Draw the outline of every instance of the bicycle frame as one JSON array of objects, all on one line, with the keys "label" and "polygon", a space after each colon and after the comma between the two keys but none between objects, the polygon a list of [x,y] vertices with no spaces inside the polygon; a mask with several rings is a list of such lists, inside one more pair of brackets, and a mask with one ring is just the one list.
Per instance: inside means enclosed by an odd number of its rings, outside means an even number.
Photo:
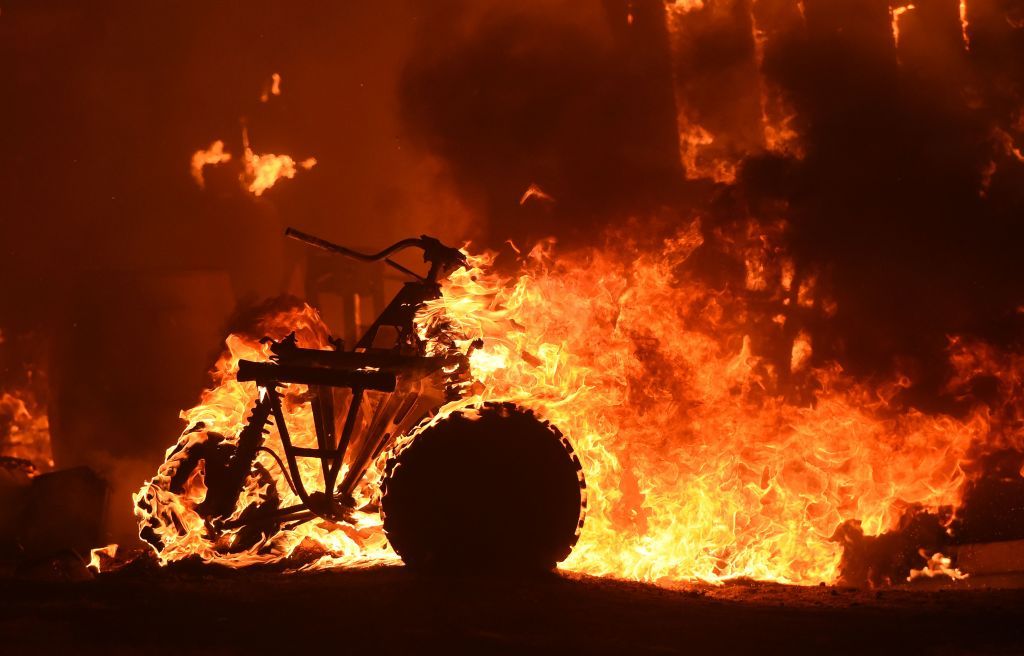
[{"label": "bicycle frame", "polygon": [[[414,316],[423,303],[440,295],[439,276],[465,262],[463,254],[430,237],[403,240],[376,254],[362,254],[289,228],[287,235],[323,249],[363,261],[383,261],[417,280],[406,284],[348,352],[299,348],[293,335],[269,345],[272,355],[270,362],[239,361],[238,380],[255,382],[261,391],[245,428],[240,432],[236,451],[224,474],[223,489],[232,493],[208,496],[202,505],[217,529],[225,530],[253,524],[285,522],[292,527],[319,516],[332,521],[343,520],[354,510],[353,494],[369,467],[395,437],[404,433],[443,401],[450,380],[466,370],[465,356],[427,357],[414,328]],[[243,513],[238,518],[228,519],[259,452],[266,452],[274,458],[287,482],[302,502],[291,506]],[[298,447],[292,441],[283,412],[279,386],[291,383],[309,385],[317,447]],[[421,248],[431,270],[423,278],[387,257],[409,246]],[[307,491],[300,472],[299,458],[319,459],[324,489]],[[278,429],[285,459],[262,444],[271,418]],[[378,400],[358,439],[354,439],[369,391],[388,395]],[[347,389],[350,397],[339,434],[337,430],[334,389]],[[394,344],[383,348],[376,345],[384,327],[395,329]],[[348,468],[338,484],[347,456]]]}]

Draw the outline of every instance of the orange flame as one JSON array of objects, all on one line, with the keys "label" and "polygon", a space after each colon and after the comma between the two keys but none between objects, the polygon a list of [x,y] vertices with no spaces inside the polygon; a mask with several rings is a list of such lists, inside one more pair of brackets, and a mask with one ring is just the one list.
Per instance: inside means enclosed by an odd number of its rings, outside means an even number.
[{"label": "orange flame", "polygon": [[[188,429],[168,451],[155,477],[145,483],[133,499],[141,527],[151,529],[164,545],[157,553],[162,564],[192,556],[231,567],[278,561],[285,558],[307,541],[317,544],[324,554],[317,565],[354,564],[368,559],[381,560],[395,559],[380,529],[380,520],[376,513],[354,512],[351,524],[344,527],[323,522],[309,522],[296,529],[271,535],[248,551],[228,554],[221,552],[207,537],[204,523],[196,509],[207,491],[201,473],[190,477],[183,495],[170,492],[170,481],[183,460],[185,447],[205,441],[213,434],[225,436],[230,442],[234,441],[259,393],[254,383],[241,383],[236,380],[239,359],[267,360],[271,354],[259,338],[265,335],[278,340],[295,330],[301,343],[311,348],[327,348],[329,334],[317,311],[306,307],[273,313],[263,318],[251,335],[232,334],[227,340],[227,351],[220,357],[212,374],[215,386],[203,393],[199,405],[180,414]],[[283,405],[292,439],[297,446],[312,447],[316,445],[312,410],[304,401],[305,385],[290,385],[284,392]],[[371,500],[381,471],[373,468],[356,491],[357,507],[366,506]],[[237,513],[268,492],[252,479],[235,507]],[[319,465],[306,458],[301,464],[302,479],[311,488],[322,480]],[[283,505],[301,502],[282,476],[276,475],[275,486]],[[272,428],[265,445],[278,453],[284,452],[276,428]],[[258,457],[259,466],[279,474],[276,462],[265,452]]]},{"label": "orange flame", "polygon": [[205,187],[205,181],[203,173],[203,169],[207,166],[220,164],[231,160],[231,154],[224,151],[224,142],[221,140],[216,140],[206,149],[202,149],[198,150],[193,154],[191,162],[191,173],[193,178],[201,189]]},{"label": "orange flame", "polygon": [[297,172],[297,168],[308,170],[317,164],[316,159],[311,157],[297,163],[290,155],[256,154],[250,146],[247,131],[243,130],[244,156],[245,169],[242,178],[243,183],[247,185],[247,189],[257,197],[261,196],[266,190],[272,187],[282,178],[294,178]]},{"label": "orange flame", "polygon": [[271,76],[265,86],[260,98],[260,102],[264,103],[268,102],[271,96],[280,96],[281,94],[280,84],[282,79],[280,74],[275,72]]},{"label": "orange flame", "polygon": [[104,547],[95,548],[90,551],[90,561],[87,567],[93,570],[97,573],[103,572],[103,565],[111,559],[115,558],[119,548],[119,544],[111,544]]},{"label": "orange flame", "polygon": [[[587,251],[577,261],[553,263],[543,249],[532,252],[529,269],[512,281],[486,274],[486,259],[452,276],[442,299],[426,308],[424,320],[444,316],[469,340],[481,337],[486,345],[471,357],[474,377],[485,384],[472,401],[509,397],[546,415],[570,437],[580,454],[590,489],[588,524],[566,568],[650,580],[755,578],[800,583],[835,580],[841,548],[829,539],[843,522],[859,519],[869,534],[894,528],[903,512],[916,503],[932,509],[958,503],[965,476],[959,466],[971,445],[987,433],[983,414],[964,420],[909,411],[893,414],[892,393],[857,384],[831,364],[807,373],[818,389],[811,404],[785,402],[772,364],[756,354],[755,338],[727,318],[746,314],[741,299],[678,277],[679,268],[702,242],[695,225],[667,242],[660,253]],[[793,346],[803,367],[810,350],[798,342]]]},{"label": "orange flame", "polygon": [[16,458],[30,462],[36,470],[48,470],[54,466],[51,444],[49,420],[45,407],[39,407],[32,394],[23,390],[0,393],[0,456]]},{"label": "orange flame", "polygon": [[965,49],[970,50],[970,39],[968,31],[969,27],[969,22],[967,16],[967,0],[960,0],[958,9],[959,13],[959,18],[961,26],[961,34]]},{"label": "orange flame", "polygon": [[[804,151],[799,142],[799,136],[792,124],[796,118],[796,113],[786,100],[777,85],[769,82],[763,72],[767,35],[759,26],[756,3],[750,3],[750,17],[755,56],[755,63],[758,73],[759,102],[764,146],[771,153],[788,155],[803,159]],[[801,17],[803,17],[802,5],[798,10]]]},{"label": "orange flame", "polygon": [[[875,386],[851,379],[838,364],[814,361],[809,334],[796,331],[782,359],[768,356],[768,344],[785,339],[788,313],[795,279],[808,281],[788,258],[771,258],[772,236],[749,227],[732,241],[733,254],[755,273],[736,289],[710,287],[685,265],[704,240],[696,223],[649,251],[624,238],[613,247],[552,256],[553,242],[544,242],[522,257],[522,271],[508,278],[492,270],[494,255],[470,256],[470,266],[455,271],[442,285],[442,297],[425,305],[416,317],[421,337],[444,332],[445,338],[427,342],[431,354],[454,348],[469,352],[472,381],[465,398],[440,408],[438,417],[480,400],[514,400],[553,421],[574,444],[588,481],[588,520],[576,549],[563,566],[574,571],[652,581],[700,580],[716,582],[743,577],[803,584],[835,581],[843,547],[831,538],[845,522],[858,521],[867,535],[894,529],[908,511],[958,506],[968,476],[963,468],[974,448],[1020,438],[999,433],[1000,416],[1015,413],[980,405],[961,418],[900,407],[895,398],[910,382],[899,376]],[[283,559],[304,544],[319,545],[318,567],[393,559],[375,513],[356,512],[350,525],[314,521],[269,536],[245,553],[225,554],[209,543],[195,508],[204,491],[199,474],[180,496],[167,489],[181,458],[171,448],[166,462],[135,498],[139,521],[162,537],[161,562],[193,556],[233,566]],[[214,373],[215,387],[204,393],[199,405],[182,415],[189,427],[176,446],[181,447],[217,434],[234,439],[257,395],[255,385],[234,380],[239,358],[266,359],[268,352],[255,335],[279,338],[294,329],[304,347],[327,348],[327,328],[309,306],[268,316],[250,336],[232,335]],[[949,389],[965,388],[972,376],[991,371],[1017,399],[1024,356],[1009,360],[988,346],[952,340],[949,351],[957,374]],[[284,388],[287,419],[297,445],[314,446],[313,420],[301,385]],[[378,462],[357,492],[361,508],[372,500],[379,475]],[[235,513],[267,492],[253,478]],[[800,283],[800,305],[816,309],[812,283]],[[298,501],[278,476],[274,485],[284,504]],[[322,473],[310,461],[302,479],[315,486]],[[276,475],[276,463],[264,454],[259,465]],[[281,448],[272,429],[266,445]]]},{"label": "orange flame", "polygon": [[907,4],[907,5],[891,8],[890,7],[891,25],[891,29],[895,46],[898,48],[900,39],[900,19],[905,13],[916,8],[914,4]]},{"label": "orange flame", "polygon": [[531,183],[521,196],[519,203],[521,206],[526,204],[529,200],[534,199],[541,201],[554,202],[555,199],[547,193],[538,185],[534,183]]},{"label": "orange flame", "polygon": [[704,9],[704,0],[674,0],[667,4],[670,11],[684,13]]},{"label": "orange flame", "polygon": [[952,560],[941,553],[935,553],[930,556],[923,549],[919,553],[928,560],[922,569],[911,569],[910,574],[907,579],[908,582],[921,578],[926,578],[947,577],[953,580],[962,580],[968,578],[968,575],[963,573],[959,569],[952,567]]}]

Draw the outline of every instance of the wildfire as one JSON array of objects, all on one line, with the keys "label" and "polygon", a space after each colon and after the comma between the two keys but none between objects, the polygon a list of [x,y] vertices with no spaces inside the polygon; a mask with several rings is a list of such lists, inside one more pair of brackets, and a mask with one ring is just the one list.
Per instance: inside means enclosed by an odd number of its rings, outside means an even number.
[{"label": "wildfire", "polygon": [[243,131],[245,169],[242,179],[248,190],[256,196],[260,196],[282,178],[294,178],[299,167],[307,171],[317,164],[316,158],[309,158],[297,163],[290,155],[258,154],[250,148],[247,132]]},{"label": "wildfire", "polygon": [[191,173],[193,178],[196,182],[200,189],[205,188],[204,168],[209,165],[215,165],[230,161],[232,157],[230,153],[224,151],[224,142],[221,140],[216,140],[206,149],[202,149],[198,150],[193,154],[191,162]]},{"label": "wildfire", "polygon": [[[749,34],[733,33],[737,23],[733,5],[722,3],[685,2],[668,5],[667,19],[670,47],[673,52],[673,86],[675,94],[680,160],[688,180],[706,179],[725,184],[734,182],[741,162],[746,156],[762,152],[802,159],[805,151],[799,133],[795,126],[796,112],[780,84],[765,72],[766,53],[775,39],[806,28],[802,5],[798,4],[783,9],[781,5],[752,1],[744,5],[748,12]],[[690,70],[691,62],[697,58],[705,43],[701,36],[716,30],[748,41],[752,57],[748,61],[732,62],[728,74],[706,77]],[[705,92],[724,77],[725,94],[720,86],[708,97]],[[757,88],[756,95],[748,94],[749,88]]]},{"label": "wildfire", "polygon": [[[522,257],[520,273],[508,278],[493,271],[493,255],[474,256],[443,283],[443,297],[426,305],[416,318],[421,335],[445,334],[427,345],[434,354],[454,347],[470,353],[471,394],[440,409],[438,417],[481,400],[513,400],[552,421],[574,443],[588,481],[588,519],[578,545],[563,567],[575,571],[653,581],[701,580],[716,582],[742,577],[805,584],[835,581],[843,546],[832,538],[845,522],[858,522],[867,535],[894,529],[907,512],[957,506],[968,477],[963,468],[973,450],[999,432],[999,411],[981,405],[961,419],[903,408],[893,399],[910,382],[900,377],[876,386],[853,380],[835,363],[814,363],[809,335],[791,330],[785,320],[795,291],[801,306],[828,314],[832,305],[814,298],[813,284],[795,285],[792,260],[768,256],[770,238],[751,228],[735,239],[735,255],[748,268],[747,280],[736,288],[711,288],[685,266],[704,241],[695,223],[652,250],[618,238],[613,246],[554,256],[552,242],[544,242]],[[233,441],[259,393],[254,384],[235,381],[238,359],[266,359],[270,354],[257,337],[281,338],[293,329],[306,348],[328,348],[328,330],[310,307],[270,314],[248,335],[232,335],[199,405],[181,415],[188,427],[154,478],[134,497],[143,535],[159,538],[162,563],[194,556],[236,567],[286,558],[300,548],[313,549],[318,567],[393,559],[372,504],[382,462],[373,467],[357,491],[357,510],[349,523],[310,522],[266,536],[250,549],[228,555],[209,542],[195,507],[205,497],[202,471],[190,478],[182,495],[169,492],[169,482],[182,462],[182,447],[217,436]],[[951,389],[999,366],[1000,357],[983,346],[951,342],[952,361],[960,375]],[[286,418],[297,446],[315,446],[313,419],[300,384],[284,388]],[[273,481],[253,477],[235,513],[274,486],[284,505],[298,502],[273,458],[263,452],[257,462]],[[794,333],[784,358],[770,358],[766,344]],[[301,475],[311,488],[323,479],[311,459]],[[266,446],[280,450],[279,438],[271,427]]]},{"label": "wildfire", "polygon": [[[291,155],[268,153],[264,154],[256,153],[251,147],[248,133],[243,121],[242,138],[243,148],[242,167],[239,178],[244,188],[258,198],[268,189],[272,187],[282,178],[294,178],[299,168],[309,170],[317,164],[317,160],[312,157],[297,162]],[[204,170],[205,166],[222,164],[232,160],[232,155],[226,151],[223,140],[217,140],[206,149],[200,149],[193,154],[191,162],[191,173],[200,189],[205,188]],[[273,72],[260,98],[261,102],[267,102],[271,96],[280,96],[281,75]]]},{"label": "wildfire", "polygon": [[[298,169],[309,170],[317,164],[317,160],[311,157],[298,162],[289,155],[265,154],[258,154],[251,148],[247,131],[243,129],[243,169],[239,177],[244,187],[255,196],[259,197],[268,189],[274,186],[281,178],[294,178]],[[224,142],[218,139],[207,149],[202,149],[194,153],[191,164],[192,175],[200,189],[205,187],[203,172],[204,166],[220,164],[231,161],[232,155],[224,150]]]},{"label": "wildfire", "polygon": [[[756,336],[742,327],[749,311],[740,297],[711,289],[676,273],[702,242],[695,227],[666,242],[663,250],[653,253],[592,251],[555,263],[543,249],[533,251],[527,270],[512,281],[486,275],[486,261],[452,276],[443,298],[424,314],[449,317],[466,339],[483,338],[485,346],[473,353],[474,377],[485,382],[475,401],[510,397],[548,417],[572,439],[583,462],[590,492],[587,526],[566,568],[647,580],[721,580],[744,577],[803,583],[835,580],[841,547],[830,539],[842,523],[860,519],[866,532],[877,533],[894,528],[903,512],[915,504],[930,508],[957,504],[966,477],[959,466],[973,443],[988,431],[983,413],[962,421],[910,411],[899,413],[889,404],[902,381],[875,389],[850,381],[835,364],[806,372],[817,391],[810,403],[786,402],[776,366],[757,354]],[[795,365],[806,368],[810,345],[798,338],[793,348]]]},{"label": "wildfire", "polygon": [[531,183],[521,196],[518,204],[522,206],[532,199],[539,201],[554,202],[554,198],[544,191],[541,187],[534,183]]},{"label": "wildfire", "polygon": [[53,462],[49,429],[49,421],[45,408],[38,407],[30,393],[15,391],[14,393],[6,392],[0,394],[0,456],[28,461],[37,470],[46,470],[53,467]]},{"label": "wildfire", "polygon": [[[750,18],[756,65],[758,73],[759,107],[764,146],[769,152],[788,155],[800,159],[805,155],[799,142],[799,136],[792,124],[796,117],[796,112],[790,107],[778,86],[771,83],[763,73],[767,35],[759,26],[757,3],[751,3]],[[798,8],[802,21],[803,17],[803,8]]]},{"label": "wildfire", "polygon": [[898,48],[900,39],[900,19],[907,12],[916,8],[912,3],[907,5],[891,8],[890,7],[891,23],[891,29],[895,46]]},{"label": "wildfire", "polygon": [[265,86],[259,100],[263,103],[268,102],[272,96],[281,96],[281,90],[280,85],[282,79],[280,73],[273,73]]},{"label": "wildfire", "polygon": [[970,49],[970,38],[968,32],[969,24],[967,16],[967,0],[960,0],[958,7],[959,17],[961,28],[961,33],[965,49]]},{"label": "wildfire", "polygon": [[912,569],[907,581],[913,581],[920,578],[926,578],[947,577],[954,580],[963,580],[969,576],[963,573],[959,569],[952,567],[952,560],[941,553],[935,553],[930,556],[923,549],[919,554],[927,559],[926,565],[920,569]]},{"label": "wildfire", "polygon": [[687,13],[693,11],[704,9],[704,0],[674,0],[671,3],[667,3],[670,10],[682,13]]},{"label": "wildfire", "polygon": [[688,120],[684,115],[680,112],[679,123],[680,158],[687,178],[692,180],[705,178],[726,184],[734,182],[736,177],[736,163],[725,158],[716,157],[705,154],[705,148],[713,144],[715,140],[713,135],[699,125]]}]

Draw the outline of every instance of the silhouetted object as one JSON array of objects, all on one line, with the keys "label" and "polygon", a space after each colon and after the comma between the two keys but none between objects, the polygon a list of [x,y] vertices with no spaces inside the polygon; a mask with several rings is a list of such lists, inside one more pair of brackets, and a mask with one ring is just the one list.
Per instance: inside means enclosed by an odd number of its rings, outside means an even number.
[{"label": "silhouetted object", "polygon": [[0,560],[15,560],[21,553],[19,535],[34,469],[31,463],[23,459],[7,457],[0,457]]},{"label": "silhouetted object", "polygon": [[865,535],[859,521],[848,521],[838,528],[832,539],[844,545],[844,551],[840,565],[840,583],[847,585],[876,587],[906,582],[911,569],[923,567],[927,559],[922,552],[929,554],[947,550],[950,541],[940,516],[924,512],[908,512],[901,519],[900,524],[896,529],[877,536]]},{"label": "silhouetted object", "polygon": [[36,475],[30,463],[11,458],[1,458],[0,463],[0,560],[37,565],[66,560],[69,554],[87,558],[90,549],[104,542],[105,512],[108,488],[106,481],[88,467],[78,467]]},{"label": "silhouetted object", "polygon": [[954,526],[954,536],[959,544],[1024,539],[1024,477],[1020,474],[1024,466],[1024,453],[1014,450],[1003,450],[981,457],[979,464],[982,473],[978,478],[967,485],[962,506],[957,515],[957,521]]},{"label": "silhouetted object", "polygon": [[422,430],[388,462],[382,488],[382,513],[388,541],[409,566],[466,569],[482,566],[495,569],[550,569],[569,555],[582,528],[583,480],[580,462],[559,430],[511,403],[487,403],[478,409],[456,412]]},{"label": "silhouetted object", "polygon": [[[364,262],[381,261],[411,278],[349,351],[340,341],[332,340],[334,351],[300,348],[294,333],[279,341],[269,340],[270,362],[239,361],[237,380],[255,382],[261,391],[234,445],[215,434],[186,441],[169,458],[178,460],[168,490],[186,496],[201,481],[203,500],[195,507],[205,522],[207,534],[221,551],[245,550],[272,535],[285,523],[292,527],[318,517],[333,522],[346,522],[355,509],[355,493],[369,467],[392,443],[449,400],[458,398],[469,373],[467,354],[453,348],[448,354],[429,356],[413,321],[424,302],[440,297],[440,277],[466,263],[464,254],[428,236],[402,240],[376,254],[363,254],[289,228],[286,234],[318,248]],[[560,432],[511,404],[485,406],[479,425],[455,414],[421,433],[415,441],[416,462],[433,462],[439,453],[453,462],[437,462],[437,472],[459,470],[465,462],[463,501],[465,533],[477,537],[454,547],[447,559],[458,558],[505,565],[514,563],[549,568],[569,554],[582,524],[581,486],[583,478],[578,461]],[[308,386],[317,447],[294,445],[285,418],[280,387],[291,382]],[[442,559],[431,546],[436,542],[431,511],[412,523],[403,512],[409,504],[398,500],[402,548],[395,547],[410,563],[423,564]],[[261,452],[270,454],[299,502],[282,508],[276,492],[235,513],[239,497],[254,475],[259,486],[274,482],[256,459]],[[429,472],[396,483],[401,494],[423,499],[437,498]],[[430,269],[424,277],[391,260],[390,254],[412,247],[420,248]],[[309,491],[300,471],[299,458],[319,460],[323,489]],[[512,497],[493,497],[501,518],[483,511],[481,494],[512,494],[513,482],[518,486]],[[277,429],[284,454],[275,453],[263,445],[271,422]],[[142,538],[161,548],[155,525],[143,527]],[[496,541],[497,522],[507,522],[514,537]],[[148,495],[138,502],[153,517]],[[485,484],[490,477],[501,487],[497,490]],[[476,463],[465,458],[475,452]]]}]

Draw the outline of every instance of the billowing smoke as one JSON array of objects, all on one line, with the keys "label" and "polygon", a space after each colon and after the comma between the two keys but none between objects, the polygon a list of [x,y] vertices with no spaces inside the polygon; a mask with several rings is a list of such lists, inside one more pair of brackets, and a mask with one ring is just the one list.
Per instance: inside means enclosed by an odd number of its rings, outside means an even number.
[{"label": "billowing smoke", "polygon": [[[487,222],[490,242],[554,235],[567,242],[593,241],[608,224],[622,225],[630,217],[688,220],[699,215],[710,238],[716,228],[749,218],[788,222],[785,240],[801,271],[819,274],[839,307],[834,319],[813,325],[817,358],[838,358],[853,372],[876,373],[899,367],[918,381],[916,402],[927,403],[945,376],[943,355],[949,334],[974,334],[1007,345],[1020,334],[1022,216],[1024,37],[1021,2],[967,1],[962,19],[958,0],[923,1],[895,16],[887,0],[711,0],[665,4],[656,0],[601,3],[436,3],[423,17],[402,83],[402,113],[420,143],[442,158],[464,197]],[[556,200],[517,205],[521,192],[534,182]],[[791,145],[778,132],[792,131]],[[892,31],[898,17],[899,44]]]}]

